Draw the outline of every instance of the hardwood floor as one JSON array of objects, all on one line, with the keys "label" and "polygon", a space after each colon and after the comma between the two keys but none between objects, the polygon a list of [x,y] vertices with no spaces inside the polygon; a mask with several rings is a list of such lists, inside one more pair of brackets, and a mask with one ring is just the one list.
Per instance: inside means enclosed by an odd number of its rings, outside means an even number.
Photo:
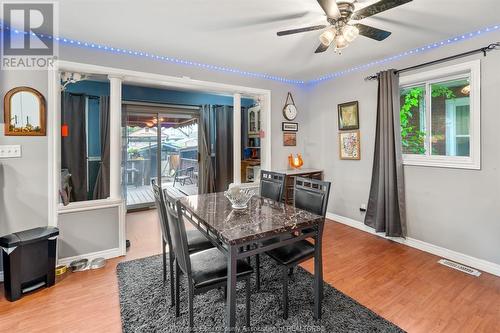
[{"label": "hardwood floor", "polygon": [[[363,232],[329,220],[325,225],[324,242],[324,277],[327,282],[375,312],[409,332],[500,332],[500,278],[484,273],[478,278],[439,265],[435,256]],[[120,261],[130,260],[160,253],[161,249],[156,212],[152,210],[127,214],[127,233],[132,245],[126,257],[109,260],[105,269],[75,273],[70,273],[54,287],[36,292],[12,303],[5,300],[2,287],[0,294],[0,332],[121,332],[121,325],[117,283],[115,268]],[[313,262],[306,262],[303,267],[312,271]]]}]

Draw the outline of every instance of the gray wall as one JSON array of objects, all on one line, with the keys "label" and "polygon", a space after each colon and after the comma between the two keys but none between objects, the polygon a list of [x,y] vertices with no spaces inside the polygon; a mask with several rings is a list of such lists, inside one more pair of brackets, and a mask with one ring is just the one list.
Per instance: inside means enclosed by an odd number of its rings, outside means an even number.
[{"label": "gray wall", "polygon": [[58,245],[58,258],[67,258],[89,253],[107,250],[119,247],[119,237],[118,233],[119,209],[116,207],[112,207],[89,211],[75,212],[62,214],[59,216],[60,234]]},{"label": "gray wall", "polygon": [[[3,96],[12,88],[18,86],[30,86],[38,90],[46,97],[47,91],[47,73],[42,71],[6,71],[2,70],[0,74],[0,93],[2,97],[0,107],[0,145],[22,144],[22,158],[0,159],[0,235],[34,227],[47,225],[47,187],[48,181],[47,172],[47,137],[12,137],[4,136],[4,129]],[[0,271],[2,270],[1,259],[0,255]]]},{"label": "gray wall", "polygon": [[[482,63],[481,87],[482,169],[478,171],[428,167],[405,166],[408,231],[409,237],[492,262],[500,264],[500,170],[500,141],[498,137],[498,127],[500,123],[499,96],[500,90],[500,51],[490,53],[486,58],[478,55],[457,62],[480,58]],[[358,208],[363,203],[367,203],[369,192],[373,159],[376,118],[377,82],[365,82],[363,78],[384,68],[373,68],[369,71],[353,74],[319,86],[309,95],[308,114],[306,125],[308,135],[306,141],[307,160],[313,161],[312,166],[325,169],[326,178],[332,181],[333,190],[329,207],[329,212],[361,221],[365,218]],[[337,104],[354,100],[359,100],[361,141],[361,161],[347,161],[338,159],[338,143]],[[481,47],[496,39],[494,34],[484,38],[471,41],[388,65],[394,68],[402,68]],[[346,51],[343,56],[349,56]]]}]

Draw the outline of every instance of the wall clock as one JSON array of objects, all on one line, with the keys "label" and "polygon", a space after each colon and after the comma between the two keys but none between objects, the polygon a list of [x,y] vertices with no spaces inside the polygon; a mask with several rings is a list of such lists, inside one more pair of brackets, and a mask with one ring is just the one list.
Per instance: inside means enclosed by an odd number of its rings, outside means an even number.
[{"label": "wall clock", "polygon": [[292,94],[289,91],[288,93],[283,110],[283,115],[287,120],[291,121],[295,119],[298,111],[294,102]]}]

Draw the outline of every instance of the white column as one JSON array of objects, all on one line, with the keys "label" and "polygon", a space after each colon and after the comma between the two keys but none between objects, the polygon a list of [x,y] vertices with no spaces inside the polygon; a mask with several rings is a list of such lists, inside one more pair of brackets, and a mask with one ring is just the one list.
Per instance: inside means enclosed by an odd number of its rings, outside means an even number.
[{"label": "white column", "polygon": [[110,198],[116,200],[122,199],[121,178],[121,154],[122,156],[121,148],[121,133],[122,111],[122,82],[121,77],[109,76],[110,86],[110,163]]},{"label": "white column", "polygon": [[241,96],[238,92],[233,95],[233,184],[241,184]]}]

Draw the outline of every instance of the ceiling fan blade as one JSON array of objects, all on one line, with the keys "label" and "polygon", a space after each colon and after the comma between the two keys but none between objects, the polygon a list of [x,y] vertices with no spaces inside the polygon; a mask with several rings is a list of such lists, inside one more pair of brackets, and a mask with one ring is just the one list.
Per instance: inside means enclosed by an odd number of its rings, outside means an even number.
[{"label": "ceiling fan blade", "polygon": [[388,37],[392,34],[391,32],[376,28],[362,24],[355,24],[354,26],[358,28],[359,30],[359,34],[364,36],[378,41],[382,41]]},{"label": "ceiling fan blade", "polygon": [[322,8],[324,12],[325,12],[328,18],[332,18],[335,19],[340,17],[341,15],[340,11],[336,2],[336,0],[317,0],[319,4]]},{"label": "ceiling fan blade", "polygon": [[326,25],[315,25],[317,26],[313,26],[295,29],[287,30],[278,32],[277,35],[280,36],[288,35],[293,34],[312,31],[323,29],[327,27]]},{"label": "ceiling fan blade", "polygon": [[322,43],[320,43],[320,44],[316,50],[315,49],[315,53],[320,53],[324,52],[328,49],[330,45],[328,45],[328,46]]},{"label": "ceiling fan blade", "polygon": [[407,3],[414,0],[382,0],[359,10],[354,13],[351,18],[355,20],[360,20],[374,15],[385,11],[393,8]]}]

